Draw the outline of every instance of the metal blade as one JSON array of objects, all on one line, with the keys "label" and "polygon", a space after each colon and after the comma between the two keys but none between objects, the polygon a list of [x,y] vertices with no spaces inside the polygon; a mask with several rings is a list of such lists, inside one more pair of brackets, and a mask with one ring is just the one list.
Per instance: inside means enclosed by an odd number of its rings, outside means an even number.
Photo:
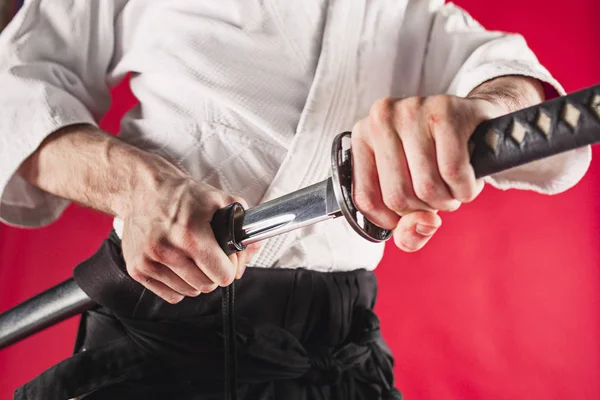
[{"label": "metal blade", "polygon": [[[578,147],[600,142],[600,84],[590,88],[480,124],[471,139],[474,146],[471,161],[478,177],[482,177]],[[233,226],[242,226],[242,244],[246,245],[318,222],[339,217],[342,213],[335,197],[331,178],[314,185],[242,212]],[[0,349],[90,307],[93,303],[73,281],[68,280],[55,289],[48,290],[0,315]],[[366,230],[364,223],[357,212],[356,222],[361,229]],[[226,231],[231,226],[225,225]]]},{"label": "metal blade", "polygon": [[249,209],[241,217],[244,221],[236,221],[236,225],[241,222],[242,230],[241,244],[244,246],[309,225],[326,220],[336,218],[342,215],[334,193],[332,179],[330,178],[300,190]]}]

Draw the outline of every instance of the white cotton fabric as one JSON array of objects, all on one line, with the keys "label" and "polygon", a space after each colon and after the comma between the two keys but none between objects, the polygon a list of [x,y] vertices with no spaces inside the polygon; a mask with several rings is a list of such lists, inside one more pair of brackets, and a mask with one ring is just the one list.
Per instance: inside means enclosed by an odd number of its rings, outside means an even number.
[{"label": "white cotton fabric", "polygon": [[[58,218],[69,202],[33,187],[15,173],[21,163],[56,129],[74,123],[96,124],[109,106],[110,88],[131,71],[131,87],[140,104],[123,119],[119,138],[168,159],[199,180],[245,198],[251,206],[270,200],[326,178],[329,174],[331,141],[337,133],[351,129],[356,121],[366,116],[371,105],[380,97],[442,94],[465,96],[482,82],[503,75],[516,74],[534,77],[553,86],[562,95],[564,91],[532,53],[521,36],[486,31],[463,10],[441,0],[301,0],[222,0],[218,1],[110,0],[29,0],[0,37],[0,219],[9,224],[32,227],[48,224]],[[267,240],[252,262],[255,267],[302,268],[329,271],[375,268],[382,256],[383,244],[372,244],[358,237],[341,218],[312,226]],[[490,177],[487,182],[501,189],[517,188],[552,194],[566,190],[578,182],[589,166],[592,151],[586,147]],[[123,222],[114,220],[119,233]]]}]

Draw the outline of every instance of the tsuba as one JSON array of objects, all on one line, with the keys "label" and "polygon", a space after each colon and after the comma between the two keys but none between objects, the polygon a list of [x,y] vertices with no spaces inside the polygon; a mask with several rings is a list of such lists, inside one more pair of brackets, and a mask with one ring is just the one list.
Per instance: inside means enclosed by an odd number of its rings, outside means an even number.
[{"label": "tsuba", "polygon": [[367,219],[355,206],[352,199],[352,168],[351,145],[351,132],[345,132],[338,135],[334,140],[332,148],[332,179],[335,196],[338,204],[344,217],[354,230],[362,237],[372,242],[380,242],[388,240],[392,236],[392,231],[379,227]]}]

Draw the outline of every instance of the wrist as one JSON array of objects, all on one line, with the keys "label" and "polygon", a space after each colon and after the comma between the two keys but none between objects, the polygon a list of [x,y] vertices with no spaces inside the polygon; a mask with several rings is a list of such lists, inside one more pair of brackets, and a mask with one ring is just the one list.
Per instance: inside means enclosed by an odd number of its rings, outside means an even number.
[{"label": "wrist", "polygon": [[524,76],[503,76],[483,83],[471,91],[467,98],[485,100],[501,108],[507,113],[512,112],[538,104],[545,100],[545,94],[543,86],[539,80]]},{"label": "wrist", "polygon": [[112,207],[116,216],[122,219],[126,219],[128,215],[130,215],[135,204],[151,204],[155,198],[162,197],[166,187],[176,182],[185,180],[189,178],[184,172],[177,168],[167,160],[155,154],[131,146],[114,148],[114,157],[124,160],[121,177],[124,183],[124,189],[116,196],[112,199]]}]

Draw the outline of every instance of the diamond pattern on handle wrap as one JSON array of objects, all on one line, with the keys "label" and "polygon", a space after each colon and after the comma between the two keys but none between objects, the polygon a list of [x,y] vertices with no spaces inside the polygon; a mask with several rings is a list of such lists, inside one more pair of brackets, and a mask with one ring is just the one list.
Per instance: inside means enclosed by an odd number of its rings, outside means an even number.
[{"label": "diamond pattern on handle wrap", "polygon": [[540,109],[536,123],[537,126],[546,136],[550,134],[551,128],[552,118],[547,113]]},{"label": "diamond pattern on handle wrap", "polygon": [[600,84],[592,87],[564,96],[494,119],[481,123],[476,129],[470,140],[470,146],[474,147],[471,157],[471,162],[478,178],[496,173],[527,163],[580,147],[600,142]]},{"label": "diamond pattern on handle wrap", "polygon": [[580,117],[581,117],[581,113],[576,107],[572,105],[568,102],[566,102],[563,108],[562,116],[562,120],[574,129],[576,129],[578,125]]},{"label": "diamond pattern on handle wrap", "polygon": [[598,118],[600,119],[600,94],[596,94],[594,97],[593,95],[590,105],[591,110],[595,113]]},{"label": "diamond pattern on handle wrap", "polygon": [[519,144],[521,144],[524,140],[525,136],[527,133],[527,128],[517,121],[514,121],[513,124],[511,131],[511,137]]}]

